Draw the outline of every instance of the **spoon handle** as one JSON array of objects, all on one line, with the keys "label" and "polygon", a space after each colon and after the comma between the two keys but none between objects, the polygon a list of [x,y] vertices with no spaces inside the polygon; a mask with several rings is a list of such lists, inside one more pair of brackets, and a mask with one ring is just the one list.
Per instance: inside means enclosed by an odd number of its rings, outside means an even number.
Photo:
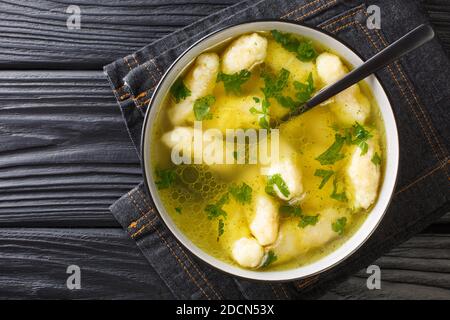
[{"label": "spoon handle", "polygon": [[430,25],[422,24],[405,35],[375,55],[358,67],[350,72],[337,82],[326,87],[309,100],[302,108],[299,108],[297,112],[289,115],[289,119],[293,116],[304,112],[324,102],[339,93],[362,80],[373,73],[401,57],[411,51],[421,46],[432,39],[434,36],[434,32]]}]

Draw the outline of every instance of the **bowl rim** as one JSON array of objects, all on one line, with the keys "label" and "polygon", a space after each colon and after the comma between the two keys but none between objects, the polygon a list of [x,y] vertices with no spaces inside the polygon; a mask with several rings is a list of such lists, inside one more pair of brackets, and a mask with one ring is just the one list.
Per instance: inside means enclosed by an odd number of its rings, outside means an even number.
[{"label": "bowl rim", "polygon": [[[143,181],[144,187],[147,193],[151,198],[155,206],[155,211],[161,220],[163,224],[170,232],[178,243],[192,254],[197,259],[224,274],[233,276],[242,279],[262,283],[282,283],[300,280],[320,274],[342,263],[355,253],[358,249],[362,247],[378,228],[386,213],[392,201],[398,180],[398,173],[400,157],[400,148],[397,122],[397,118],[392,107],[393,105],[391,96],[377,74],[375,72],[371,75],[376,79],[387,99],[389,103],[389,108],[392,110],[394,130],[396,134],[395,138],[395,143],[398,151],[395,160],[395,175],[391,192],[387,201],[386,205],[377,222],[363,240],[355,246],[347,254],[337,261],[319,270],[307,275],[282,279],[265,279],[248,277],[225,270],[204,259],[197,254],[175,234],[165,220],[157,205],[153,200],[153,195],[147,179],[145,150],[147,131],[154,99],[158,95],[165,80],[168,75],[181,59],[199,44],[213,36],[228,29],[254,23],[280,23],[293,25],[311,29],[330,37],[341,44],[363,61],[367,61],[354,48],[345,41],[339,38],[334,34],[320,28],[295,21],[278,19],[254,19],[221,27],[211,32],[197,40],[181,53],[170,65],[161,77],[151,97],[145,114],[141,131],[140,148],[140,161],[143,177]],[[211,255],[200,248],[197,249],[212,257]],[[287,271],[296,270],[294,269],[285,270]],[[230,263],[224,262],[227,266]],[[180,229],[179,233],[184,233]]]}]

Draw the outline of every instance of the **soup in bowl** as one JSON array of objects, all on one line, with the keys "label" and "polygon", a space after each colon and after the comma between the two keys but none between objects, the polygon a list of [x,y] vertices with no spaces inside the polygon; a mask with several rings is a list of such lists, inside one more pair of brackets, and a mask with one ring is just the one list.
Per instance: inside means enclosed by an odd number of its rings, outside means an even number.
[{"label": "soup in bowl", "polygon": [[396,125],[388,97],[376,77],[372,76],[340,93],[322,104],[285,122],[285,117],[299,108],[320,90],[338,80],[362,61],[354,52],[341,42],[318,30],[292,23],[276,21],[258,21],[230,27],[214,33],[200,40],[179,57],[164,75],[152,98],[143,128],[142,159],[146,183],[163,220],[179,241],[202,260],[223,271],[246,278],[261,280],[289,280],[309,276],[327,269],[349,256],[369,237],[380,221],[388,205],[394,188],[398,165],[398,142]]}]

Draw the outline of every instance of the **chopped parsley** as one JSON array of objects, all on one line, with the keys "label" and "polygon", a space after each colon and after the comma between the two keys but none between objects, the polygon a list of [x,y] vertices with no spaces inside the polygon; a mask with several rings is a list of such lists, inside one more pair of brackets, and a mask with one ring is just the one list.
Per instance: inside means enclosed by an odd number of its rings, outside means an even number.
[{"label": "chopped parsley", "polygon": [[300,218],[298,225],[299,228],[304,228],[308,226],[309,225],[313,225],[313,226],[318,222],[319,216],[318,214],[314,216],[304,215],[302,210],[301,207],[297,206],[286,205],[282,205],[279,210],[280,213],[286,216],[291,217],[296,217]]},{"label": "chopped parsley", "polygon": [[348,200],[346,196],[345,191],[343,191],[340,193],[337,192],[338,188],[337,183],[337,179],[335,178],[333,182],[333,190],[330,196],[331,198],[336,200],[338,201],[345,202]]},{"label": "chopped parsley", "polygon": [[307,102],[311,97],[315,89],[313,80],[312,73],[310,73],[307,78],[306,83],[301,83],[297,81],[294,81],[294,86],[297,92],[296,91],[297,104],[303,104]]},{"label": "chopped parsley", "polygon": [[222,208],[223,205],[229,202],[229,197],[228,193],[226,193],[214,204],[209,204],[206,206],[204,210],[207,214],[209,220],[211,220],[220,216],[224,217],[224,219],[227,215],[227,214]]},{"label": "chopped parsley", "polygon": [[283,179],[280,174],[276,174],[269,177],[265,189],[266,193],[270,195],[275,195],[274,186],[276,186],[283,196],[287,197],[291,194],[286,183]]},{"label": "chopped parsley", "polygon": [[319,219],[319,215],[318,214],[314,216],[302,215],[300,221],[298,225],[299,228],[305,228],[309,225],[313,225],[312,226],[316,225]]},{"label": "chopped parsley", "polygon": [[177,177],[175,170],[171,169],[164,169],[162,170],[156,170],[156,176],[157,176],[159,180],[155,182],[159,190],[168,188],[176,181]]},{"label": "chopped parsley", "polygon": [[280,205],[279,212],[282,214],[286,216],[295,217],[301,217],[303,214],[301,207],[297,206],[286,205],[282,205],[281,207]]},{"label": "chopped parsley", "polygon": [[323,153],[316,158],[321,164],[322,165],[331,165],[340,160],[344,158],[344,154],[340,152],[342,148],[343,147],[346,140],[347,139],[338,133],[336,133],[335,138],[335,142]]},{"label": "chopped parsley", "polygon": [[193,107],[194,112],[196,120],[201,121],[205,119],[210,119],[212,118],[212,114],[210,112],[210,107],[214,104],[216,100],[214,96],[212,95],[208,95],[206,96],[195,100]]},{"label": "chopped parsley", "polygon": [[242,204],[250,203],[252,198],[252,188],[248,185],[246,183],[242,183],[242,185],[240,186],[234,185],[230,186],[229,191],[232,196],[236,199],[236,201]]},{"label": "chopped parsley", "polygon": [[290,52],[294,53],[299,60],[304,62],[313,60],[319,55],[313,46],[311,41],[301,41],[290,34],[281,32],[277,30],[272,30],[271,32],[272,36],[276,42],[280,44],[283,48]]},{"label": "chopped parsley", "polygon": [[[259,124],[261,128],[266,129],[270,129],[269,119],[269,108],[270,104],[268,100],[264,99],[261,104],[261,110],[257,110],[254,106],[248,110],[253,114],[259,115]],[[256,103],[259,103],[259,99],[255,97],[253,98]]]},{"label": "chopped parsley", "polygon": [[176,207],[175,210],[178,214],[181,214],[182,212],[182,208],[180,207]]},{"label": "chopped parsley", "polygon": [[[261,110],[257,110],[254,106],[250,110],[251,113],[260,115],[259,119],[259,123],[260,127],[266,129],[270,129],[270,122],[269,111],[270,103],[269,99],[274,98],[282,105],[290,108],[294,103],[291,98],[282,96],[281,94],[282,90],[286,87],[290,73],[289,71],[283,68],[276,76],[265,70],[261,74],[261,76],[264,80],[264,87],[261,89],[264,95],[264,97],[261,103]],[[261,100],[257,97],[253,97],[254,102],[258,104]]]},{"label": "chopped parsley", "polygon": [[277,260],[277,256],[276,255],[273,251],[274,250],[270,250],[268,253],[266,258],[262,266],[260,267],[265,268],[267,267],[273,263]]},{"label": "chopped parsley", "polygon": [[287,86],[290,73],[287,69],[282,68],[276,76],[267,71],[263,71],[262,75],[264,82],[265,86],[261,89],[266,99],[272,98],[276,98],[277,96],[281,95],[282,90]]},{"label": "chopped parsley", "polygon": [[367,153],[369,147],[367,143],[367,139],[368,141],[372,136],[368,130],[367,130],[361,125],[357,122],[353,125],[352,130],[353,128],[353,135],[356,139],[352,140],[352,144],[357,145],[361,150],[361,156]]},{"label": "chopped parsley", "polygon": [[376,165],[380,165],[381,163],[381,158],[377,152],[376,151],[372,157],[371,161]]},{"label": "chopped parsley", "polygon": [[322,177],[322,180],[319,186],[319,189],[322,189],[331,177],[333,176],[334,172],[335,171],[331,170],[317,169],[314,174],[314,176],[321,177]]},{"label": "chopped parsley", "polygon": [[222,72],[218,74],[216,82],[218,82],[222,81],[226,90],[227,94],[230,93],[237,95],[241,94],[241,86],[250,79],[251,73],[250,71],[244,69],[240,71],[233,74],[226,74]]},{"label": "chopped parsley", "polygon": [[347,218],[346,217],[342,217],[338,219],[333,223],[332,224],[332,230],[340,235],[342,235],[345,229],[345,227],[347,222]]},{"label": "chopped parsley", "polygon": [[175,81],[170,90],[170,92],[174,98],[176,102],[177,103],[191,95],[191,91],[187,88],[181,78],[180,78]]},{"label": "chopped parsley", "polygon": [[218,234],[217,241],[219,241],[220,236],[222,236],[224,232],[224,223],[223,219],[219,219],[218,226]]}]

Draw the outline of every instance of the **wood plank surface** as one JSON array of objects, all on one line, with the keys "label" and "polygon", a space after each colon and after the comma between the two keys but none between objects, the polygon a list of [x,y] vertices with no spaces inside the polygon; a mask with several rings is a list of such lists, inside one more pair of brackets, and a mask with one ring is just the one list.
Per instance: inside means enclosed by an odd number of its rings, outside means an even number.
[{"label": "wood plank surface", "polygon": [[2,144],[0,150],[0,226],[118,226],[108,209],[111,204],[141,181],[141,173],[136,152],[131,143],[112,93],[105,77],[101,71],[2,71],[0,75],[0,140]]},{"label": "wood plank surface", "polygon": [[[88,229],[1,228],[0,233],[0,291],[0,299],[25,297],[32,298],[116,298],[131,299],[170,298],[170,293],[165,287],[155,286],[157,277],[137,248],[121,229],[116,228]],[[429,235],[419,235],[403,244],[375,262],[381,269],[381,290],[368,290],[366,286],[366,274],[364,269],[322,297],[324,299],[336,298],[341,299],[384,299],[405,298],[450,299],[450,234],[433,234]],[[81,290],[68,290],[66,286],[66,267],[73,264],[78,265],[81,269]]]},{"label": "wood plank surface", "polygon": [[[136,50],[180,28],[190,24],[205,16],[238,2],[237,0],[200,1],[196,0],[154,0],[150,1],[136,0],[119,0],[105,1],[83,0],[77,2],[60,0],[7,1],[3,0],[0,3],[0,69],[39,69],[43,66],[47,69],[91,69],[100,70],[103,66]],[[81,11],[81,29],[69,30],[65,24],[70,15],[66,12],[69,5],[77,4]]]},{"label": "wood plank surface", "polygon": [[[100,299],[157,299],[171,298],[171,293],[161,282],[159,277],[153,270],[130,238],[125,235],[124,231],[118,228],[90,229],[59,229],[1,228],[0,233],[0,299],[26,298],[55,299],[79,299],[83,298]],[[66,271],[69,265],[77,265],[81,270],[81,290],[68,290],[66,283],[68,275]]]}]

